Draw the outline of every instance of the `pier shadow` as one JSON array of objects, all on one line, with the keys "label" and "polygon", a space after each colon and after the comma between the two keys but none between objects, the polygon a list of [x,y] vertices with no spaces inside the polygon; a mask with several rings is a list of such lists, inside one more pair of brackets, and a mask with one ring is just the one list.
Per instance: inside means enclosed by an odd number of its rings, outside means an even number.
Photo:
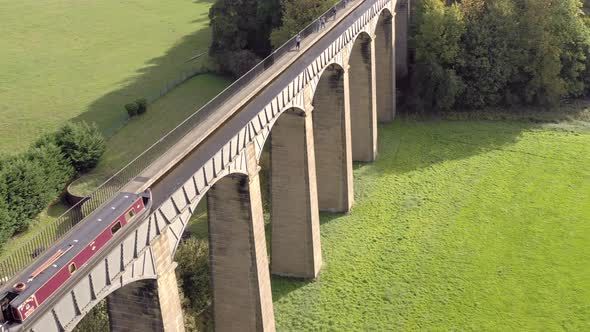
[{"label": "pier shadow", "polygon": [[429,120],[398,119],[394,123],[380,126],[379,131],[379,158],[377,162],[371,165],[364,164],[355,166],[356,170],[366,168],[367,172],[403,174],[432,166],[449,161],[466,159],[476,155],[502,149],[508,149],[518,141],[523,132],[537,128],[538,124],[523,122],[485,121],[453,121],[433,119]]},{"label": "pier shadow", "polygon": [[290,278],[271,275],[271,283],[272,297],[273,301],[277,301],[290,293],[299,289],[315,281],[294,278]]}]

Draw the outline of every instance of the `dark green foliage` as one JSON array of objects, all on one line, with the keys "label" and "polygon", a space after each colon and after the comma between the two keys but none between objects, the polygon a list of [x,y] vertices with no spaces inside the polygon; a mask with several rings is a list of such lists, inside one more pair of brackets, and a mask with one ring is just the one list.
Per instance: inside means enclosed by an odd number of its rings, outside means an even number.
[{"label": "dark green foliage", "polygon": [[276,0],[246,0],[242,1],[224,0],[218,0],[210,9],[209,15],[212,32],[212,41],[209,52],[216,61],[222,71],[236,77],[240,76],[262,58],[271,52],[270,35],[272,28],[279,25],[281,21],[280,1]]},{"label": "dark green foliage", "polygon": [[74,174],[74,169],[56,145],[51,142],[46,142],[42,144],[38,144],[25,153],[20,155],[2,160],[0,164],[0,243],[2,243],[15,232],[22,231],[30,224],[31,220],[62,192],[65,186]]},{"label": "dark green foliage", "polygon": [[231,53],[226,54],[228,57],[225,61],[226,65],[223,67],[230,72],[236,77],[240,77],[247,72],[257,64],[261,59],[256,56],[253,52],[246,50],[241,50]]},{"label": "dark green foliage", "polygon": [[14,230],[12,226],[12,222],[9,214],[8,206],[5,200],[6,199],[7,191],[4,181],[0,181],[0,244],[4,243],[12,234]]},{"label": "dark green foliage", "polygon": [[106,145],[103,137],[96,126],[87,124],[83,123],[67,123],[53,135],[53,139],[56,145],[59,146],[62,152],[78,173],[83,173],[95,167],[106,148]]},{"label": "dark green foliage", "polygon": [[137,106],[137,113],[138,115],[142,114],[146,112],[148,108],[148,103],[146,98],[140,98],[136,100],[135,103]]},{"label": "dark green foliage", "polygon": [[54,196],[64,190],[65,186],[75,174],[74,168],[56,144],[50,141],[47,141],[43,143],[40,142],[27,151],[26,155],[30,160],[38,162],[41,166],[45,175],[45,184],[47,188],[52,194]]},{"label": "dark green foliage", "polygon": [[207,242],[203,240],[191,237],[181,243],[178,248],[175,256],[178,266],[176,270],[177,278],[181,292],[181,297],[184,315],[185,327],[187,331],[207,331],[211,330],[211,324],[213,321],[211,315],[211,295],[209,285],[209,273],[208,264],[209,256]]},{"label": "dark green foliage", "polygon": [[0,245],[16,232],[24,230],[36,216],[54,200],[58,197],[75,174],[92,168],[97,163],[105,148],[104,140],[95,126],[89,126],[84,123],[77,124],[67,123],[58,132],[42,136],[38,141],[25,152],[19,155],[0,159]]},{"label": "dark green foliage", "polygon": [[106,299],[103,299],[91,310],[86,315],[76,326],[73,331],[76,332],[109,332],[110,330],[107,303]]},{"label": "dark green foliage", "polygon": [[468,28],[462,38],[462,63],[457,67],[457,71],[465,84],[465,89],[459,101],[460,106],[466,108],[481,108],[487,105],[496,105],[505,101],[507,85],[515,70],[513,63],[519,56],[517,44],[519,40],[515,8],[511,0],[498,0],[493,2],[481,0],[469,0],[462,3],[462,9]]},{"label": "dark green foliage", "polygon": [[465,30],[463,16],[457,5],[446,6],[439,0],[423,0],[420,4],[417,20],[417,32],[415,37],[416,49],[416,69],[413,74],[411,87],[414,104],[414,108],[419,111],[426,110],[442,111],[449,110],[454,106],[457,96],[463,91],[463,81],[456,73],[455,69],[456,65],[461,63],[460,52],[461,52],[460,39]]},{"label": "dark green foliage", "polygon": [[182,285],[183,292],[188,299],[193,310],[200,311],[209,305],[210,298],[208,264],[208,246],[206,242],[195,238],[189,238],[180,244],[175,255],[175,259],[178,263],[177,274],[179,281]]},{"label": "dark green foliage", "polygon": [[130,118],[137,115],[139,110],[139,106],[136,102],[132,102],[132,103],[125,104],[125,106],[124,106],[126,110],[128,115]]},{"label": "dark green foliage", "polygon": [[272,45],[276,48],[294,36],[305,27],[312,22],[329,9],[334,2],[333,0],[284,0],[282,9],[283,25],[273,30],[271,37]]},{"label": "dark green foliage", "polygon": [[10,235],[14,232],[26,229],[30,222],[54,197],[55,191],[47,186],[44,166],[37,160],[31,159],[22,155],[4,159],[0,165],[0,187],[5,188],[4,198],[8,211],[8,218],[1,228],[7,231]]},{"label": "dark green foliage", "polygon": [[581,4],[578,0],[546,1],[528,0],[465,0],[449,5],[440,0],[423,0],[418,8],[416,33],[414,39],[416,47],[416,66],[412,79],[413,105],[417,108],[438,111],[457,107],[472,109],[494,106],[522,104],[543,105],[552,105],[567,97],[578,97],[589,91],[589,81],[590,30],[582,13]]}]

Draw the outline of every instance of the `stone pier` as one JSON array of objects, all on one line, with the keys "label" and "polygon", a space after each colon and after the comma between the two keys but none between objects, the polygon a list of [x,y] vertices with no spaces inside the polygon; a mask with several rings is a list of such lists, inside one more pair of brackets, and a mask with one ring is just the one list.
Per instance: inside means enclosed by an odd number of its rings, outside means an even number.
[{"label": "stone pier", "polygon": [[315,146],[317,185],[319,210],[329,212],[348,212],[353,204],[354,197],[353,186],[350,111],[348,71],[337,65],[331,65],[324,72],[317,86],[313,99],[313,127]]},{"label": "stone pier", "polygon": [[271,242],[271,274],[293,277],[311,279],[315,278],[319,272],[322,261],[320,239],[319,219],[314,146],[313,126],[311,112],[311,105],[308,112],[298,109],[290,109],[280,117],[273,128],[270,140],[271,168],[271,221],[272,225]]},{"label": "stone pier", "polygon": [[274,331],[275,327],[266,244],[258,169],[254,147],[251,143],[246,149],[248,176],[239,174],[229,174],[214,184],[207,194],[209,224],[210,266],[212,285],[215,331]]},{"label": "stone pier", "polygon": [[384,11],[378,21],[376,29],[375,47],[377,72],[376,76],[377,96],[377,112],[379,122],[387,123],[393,121],[396,111],[396,90],[395,67],[395,54],[394,49],[395,37],[394,27],[392,23],[393,17],[388,11]]},{"label": "stone pier", "polygon": [[356,40],[350,56],[349,65],[350,93],[351,142],[352,144],[352,157],[354,161],[371,162],[377,158],[377,113],[375,51],[375,44],[371,37],[365,33],[361,33]]}]

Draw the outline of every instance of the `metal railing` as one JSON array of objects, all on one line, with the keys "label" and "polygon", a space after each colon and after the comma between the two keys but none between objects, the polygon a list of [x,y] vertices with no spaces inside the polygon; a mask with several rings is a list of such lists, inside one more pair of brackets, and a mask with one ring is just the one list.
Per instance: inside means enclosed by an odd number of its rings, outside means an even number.
[{"label": "metal railing", "polygon": [[[276,60],[295,49],[296,45],[296,37],[294,36],[290,39],[216,96],[130,162],[114,175],[98,187],[88,198],[77,203],[45,227],[34,234],[32,238],[23,244],[0,261],[0,286],[5,285],[20,272],[72,230],[85,218],[102,205],[110,200],[124,186],[143,171],[154,161],[191,131],[201,120],[207,117],[230,98],[264,72],[272,67]],[[298,33],[303,41],[308,36],[320,30],[320,17],[328,20],[354,0],[341,0]]]}]

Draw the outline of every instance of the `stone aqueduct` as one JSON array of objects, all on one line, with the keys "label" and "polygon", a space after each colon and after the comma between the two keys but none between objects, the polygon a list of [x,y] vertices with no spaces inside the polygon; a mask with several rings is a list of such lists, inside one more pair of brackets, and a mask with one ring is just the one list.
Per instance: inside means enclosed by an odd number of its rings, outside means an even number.
[{"label": "stone aqueduct", "polygon": [[[324,47],[297,74],[272,95],[272,99],[254,113],[225,141],[217,141],[218,150],[202,151],[198,145],[193,154],[192,163],[183,170],[174,170],[165,175],[174,177],[176,186],[172,194],[162,198],[159,207],[135,229],[84,271],[85,275],[19,328],[29,331],[69,331],[102,299],[107,298],[112,330],[119,331],[184,331],[183,320],[173,257],[185,227],[199,202],[205,197],[208,203],[211,276],[215,330],[275,330],[270,274],[309,279],[317,277],[322,264],[318,211],[347,212],[353,204],[352,161],[373,161],[377,156],[377,121],[388,122],[394,119],[396,79],[407,75],[407,35],[410,5],[404,0],[350,1],[359,15],[339,22],[325,36],[314,47]],[[264,145],[270,147],[271,171],[271,219],[272,227],[270,264],[267,252],[259,175],[259,161]]]}]

